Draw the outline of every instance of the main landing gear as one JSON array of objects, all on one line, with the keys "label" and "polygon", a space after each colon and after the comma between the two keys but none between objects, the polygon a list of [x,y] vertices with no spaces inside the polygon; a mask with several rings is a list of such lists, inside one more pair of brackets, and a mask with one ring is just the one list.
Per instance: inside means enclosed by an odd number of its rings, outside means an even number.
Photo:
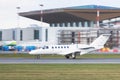
[{"label": "main landing gear", "polygon": [[68,59],[70,58],[70,55],[65,55],[65,58]]},{"label": "main landing gear", "polygon": [[76,53],[72,53],[71,55],[65,55],[65,58],[68,59],[71,57],[72,59],[76,59]]}]

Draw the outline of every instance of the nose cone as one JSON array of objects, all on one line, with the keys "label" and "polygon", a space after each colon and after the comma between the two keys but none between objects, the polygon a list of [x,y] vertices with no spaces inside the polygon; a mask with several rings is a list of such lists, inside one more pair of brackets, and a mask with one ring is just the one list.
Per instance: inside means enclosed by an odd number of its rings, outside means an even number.
[{"label": "nose cone", "polygon": [[30,54],[37,54],[37,51],[35,50],[33,50],[28,53]]}]

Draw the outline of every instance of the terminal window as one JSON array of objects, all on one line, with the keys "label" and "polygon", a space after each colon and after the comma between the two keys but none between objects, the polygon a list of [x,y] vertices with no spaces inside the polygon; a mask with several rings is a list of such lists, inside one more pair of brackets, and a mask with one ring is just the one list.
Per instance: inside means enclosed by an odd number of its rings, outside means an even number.
[{"label": "terminal window", "polygon": [[39,30],[34,30],[34,39],[39,39]]},{"label": "terminal window", "polygon": [[2,39],[2,31],[0,31],[0,42]]}]

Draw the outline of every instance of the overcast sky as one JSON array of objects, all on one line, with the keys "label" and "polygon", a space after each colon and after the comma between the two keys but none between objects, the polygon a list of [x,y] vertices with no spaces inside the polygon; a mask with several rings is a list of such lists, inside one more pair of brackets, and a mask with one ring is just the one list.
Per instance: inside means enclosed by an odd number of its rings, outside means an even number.
[{"label": "overcast sky", "polygon": [[[120,9],[120,0],[0,0],[0,11],[1,9],[0,14],[0,28],[6,28],[17,27],[18,21],[17,16],[17,12],[18,12],[16,8],[16,7],[20,6],[18,7],[21,7],[20,12],[24,12],[29,11],[39,10],[41,9],[39,5],[42,4],[44,5],[43,9],[61,8],[64,7],[78,6],[85,5],[94,5],[92,4],[99,5],[110,6],[115,7],[119,7]],[[21,17],[20,21],[24,21],[24,24],[26,20],[22,18]],[[19,23],[22,24],[22,22]]]}]

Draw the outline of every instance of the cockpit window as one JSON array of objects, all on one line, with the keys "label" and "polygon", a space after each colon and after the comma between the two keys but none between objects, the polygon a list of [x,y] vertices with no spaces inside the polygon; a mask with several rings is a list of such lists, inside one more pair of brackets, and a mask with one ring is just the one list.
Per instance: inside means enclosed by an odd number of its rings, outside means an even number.
[{"label": "cockpit window", "polygon": [[46,46],[46,50],[47,49],[50,47]]},{"label": "cockpit window", "polygon": [[43,46],[42,49],[45,49]]},{"label": "cockpit window", "polygon": [[49,49],[49,47],[48,46],[44,46],[44,47],[41,48],[43,49]]}]

